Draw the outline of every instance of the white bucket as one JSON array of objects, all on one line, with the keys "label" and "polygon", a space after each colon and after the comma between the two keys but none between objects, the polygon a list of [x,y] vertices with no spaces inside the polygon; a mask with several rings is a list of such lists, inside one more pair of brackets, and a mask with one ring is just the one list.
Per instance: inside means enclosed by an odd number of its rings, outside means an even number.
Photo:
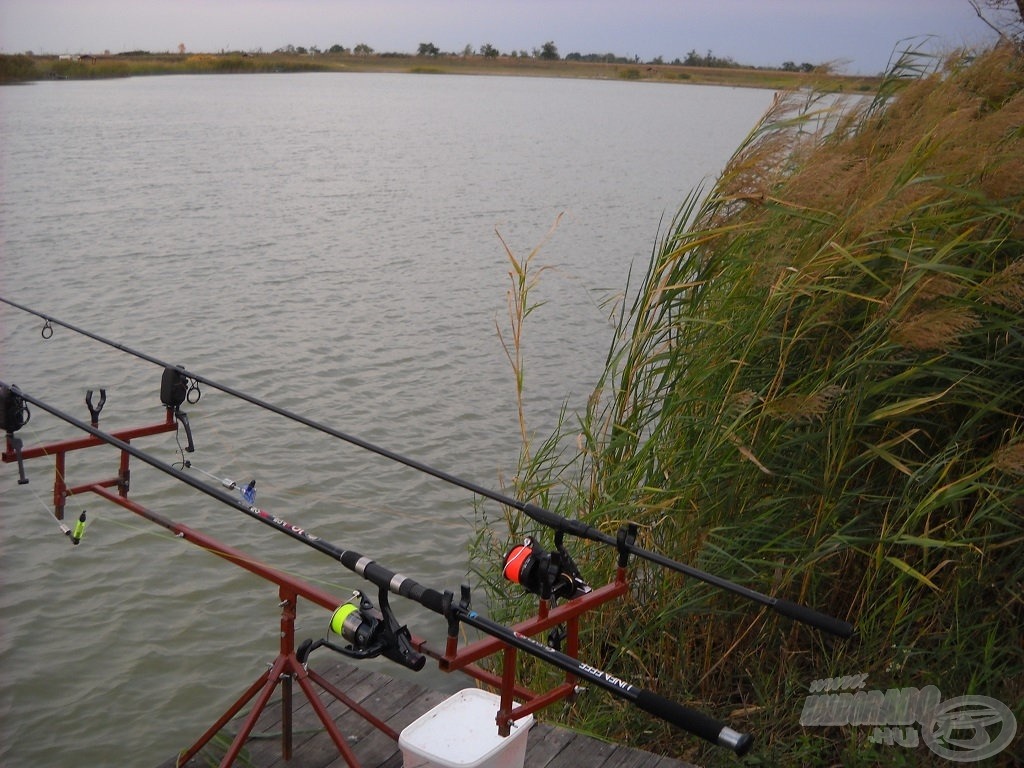
[{"label": "white bucket", "polygon": [[499,736],[495,719],[500,703],[500,696],[475,688],[467,688],[453,695],[414,721],[400,733],[399,745],[403,753],[403,768],[522,768],[524,764],[528,733],[533,723],[533,715],[528,715],[514,722],[509,737]]}]

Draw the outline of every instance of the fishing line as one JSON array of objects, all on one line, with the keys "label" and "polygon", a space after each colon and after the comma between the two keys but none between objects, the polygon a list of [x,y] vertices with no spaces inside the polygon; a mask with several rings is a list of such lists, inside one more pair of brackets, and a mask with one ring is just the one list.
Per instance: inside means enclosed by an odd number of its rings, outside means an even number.
[{"label": "fishing line", "polygon": [[[57,518],[52,507],[40,495],[33,484],[27,483],[29,491],[50,521],[76,545],[82,541],[87,525],[93,525],[100,519],[93,516],[87,519],[85,510],[70,524]],[[157,536],[163,539],[181,539],[182,535],[164,531],[155,530],[150,526],[135,525],[115,518],[106,520],[127,530],[149,536]],[[355,591],[348,585],[323,578],[310,577],[287,568],[278,568],[278,570],[291,576],[320,584],[337,590],[351,592]],[[42,436],[33,425],[29,429],[35,442],[43,446],[40,457],[53,459],[54,455],[46,450]],[[63,486],[67,489],[67,478],[53,462],[54,474]],[[213,550],[194,541],[190,541],[193,546],[208,553],[217,554]],[[247,556],[234,558],[240,562],[261,563],[256,558]],[[196,467],[192,468],[224,484],[220,478]],[[27,417],[22,423],[22,429],[30,423]],[[71,499],[75,496],[69,495],[65,499]],[[247,498],[243,492],[242,498]],[[158,469],[159,465],[153,464]]]},{"label": "fishing line", "polygon": [[36,492],[34,488],[30,488],[29,490],[33,497],[43,509],[49,521],[57,525],[61,532],[68,536],[72,534],[72,529],[67,526],[63,521],[57,519],[54,515],[52,510],[46,501]]},{"label": "fishing line", "polygon": [[[450,637],[456,624],[466,624],[490,635],[504,644],[517,648],[630,702],[647,713],[673,724],[714,744],[728,748],[743,756],[750,748],[753,737],[736,731],[702,712],[680,704],[607,673],[504,625],[495,622],[470,607],[468,586],[463,587],[461,601],[457,603],[452,592],[441,593],[387,568],[355,551],[343,549],[265,510],[244,503],[236,496],[202,482],[130,444],[81,421],[13,387],[10,391],[83,431],[137,458],[169,475],[326,555],[379,588],[378,604],[383,612],[383,633],[370,648],[362,649],[368,654],[380,654],[412,670],[422,669],[426,657],[414,649],[407,627],[399,627],[385,600],[389,592],[413,601],[448,619]],[[0,388],[9,387],[0,380]]]},{"label": "fishing line", "polygon": [[[56,524],[61,532],[71,540],[73,544],[78,545],[84,536],[87,521],[86,510],[82,511],[71,526],[56,517],[52,508],[36,491],[34,487],[30,487],[29,491],[45,511],[48,518]],[[54,463],[55,474],[66,487],[66,480]],[[36,442],[41,442],[40,436],[36,431],[34,427],[29,427]],[[21,428],[29,424],[30,419],[26,418]],[[51,454],[44,452],[45,457],[50,458]]]},{"label": "fishing line", "polygon": [[[463,525],[472,527],[473,521],[461,513],[456,513],[460,523],[446,519],[438,521],[437,516],[427,512],[417,515],[406,510],[384,505],[372,505],[365,501],[338,495],[335,488],[315,492],[301,491],[277,485],[261,476],[260,485],[264,492],[269,492],[272,498],[291,499],[300,499],[307,504],[336,505],[340,504],[375,515],[383,515],[400,518],[411,524],[430,523],[434,529],[448,528],[453,531]],[[216,419],[207,418],[204,422],[204,434],[213,436],[220,453],[227,453],[228,463],[241,464],[240,458],[236,460],[232,446],[238,441],[219,427]],[[185,455],[186,450],[181,443],[180,428],[174,432],[180,460],[172,464],[182,470],[189,468],[198,469]],[[197,381],[191,380],[187,385],[186,400],[192,404],[198,403],[201,395]],[[220,477],[203,472],[219,482]],[[208,437],[204,442],[210,443]]]},{"label": "fishing line", "polygon": [[[162,540],[182,540],[183,536],[163,529],[157,529],[152,526],[123,520],[115,516],[107,518],[90,517],[89,522],[90,526],[102,519],[105,523],[114,525],[141,535],[158,538]],[[285,567],[275,566],[276,570],[291,576],[332,588],[338,591],[351,593],[355,590],[349,585],[323,578],[311,577],[307,574]],[[33,488],[29,488],[30,492],[37,499],[51,521],[57,523],[63,532],[67,535],[74,531],[60,521],[56,519],[48,505]],[[215,551],[195,541],[190,541],[191,546],[186,552],[200,551],[210,554],[219,554]],[[234,561],[259,564],[263,562],[251,556],[234,556]]]},{"label": "fishing line", "polygon": [[777,613],[842,638],[852,637],[854,630],[852,624],[791,601],[765,594],[643,548],[630,541],[606,533],[580,519],[566,518],[535,504],[516,499],[377,445],[203,376],[108,339],[0,296],[1,301],[29,313],[164,368],[164,380],[184,377],[211,387],[320,432],[324,433],[483,497],[493,500],[519,511],[541,524],[554,530],[557,536],[565,534],[602,543],[773,609]]},{"label": "fishing line", "polygon": [[[471,526],[473,522],[461,514],[457,514],[459,522],[446,520],[439,521],[432,513],[415,514],[402,509],[381,505],[372,505],[334,493],[322,492],[313,494],[276,485],[260,477],[257,489],[263,496],[283,500],[301,500],[306,508],[319,506],[335,508],[341,506],[347,509],[358,510],[373,516],[397,517],[410,524],[430,524],[435,532],[451,531],[464,525]],[[185,458],[182,451],[182,461],[171,465],[186,470],[194,470],[232,490],[234,486],[226,485],[231,481],[222,474],[214,474],[201,468],[195,461]],[[245,486],[240,480],[236,485],[240,488]],[[365,520],[369,525],[373,520]]]},{"label": "fishing line", "polygon": [[523,503],[420,462],[371,443],[353,435],[348,434],[229,386],[225,385],[186,369],[182,366],[176,366],[140,351],[27,307],[0,295],[0,301],[37,316],[50,323],[56,324],[99,342],[168,370],[176,371],[181,375],[313,429],[324,433],[379,455],[477,494],[516,508],[522,507]]},{"label": "fishing line", "polygon": [[182,446],[180,438],[180,430],[175,428],[175,439],[179,455],[181,457],[179,462],[174,462],[172,466],[180,466],[181,468],[185,468],[188,462],[185,456],[185,448]]}]

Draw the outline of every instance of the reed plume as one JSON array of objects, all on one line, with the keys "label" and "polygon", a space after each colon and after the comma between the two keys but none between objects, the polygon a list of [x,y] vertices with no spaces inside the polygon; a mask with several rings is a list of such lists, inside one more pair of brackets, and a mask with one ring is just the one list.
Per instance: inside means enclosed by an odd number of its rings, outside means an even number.
[{"label": "reed plume", "polygon": [[[625,519],[640,523],[642,545],[763,592],[805,603],[855,623],[859,637],[842,643],[656,567],[632,562],[633,591],[625,610],[608,610],[594,624],[582,647],[601,648],[600,664],[759,735],[756,753],[766,764],[861,765],[920,762],[924,753],[871,744],[869,727],[802,728],[798,717],[812,679],[865,673],[871,690],[937,684],[946,697],[977,693],[1002,700],[1024,721],[1024,485],[1024,324],[1024,64],[1015,48],[1001,45],[971,60],[957,55],[941,62],[910,53],[898,62],[875,99],[837,100],[804,93],[782,96],[735,154],[712,189],[692,192],[653,255],[634,302],[620,319],[608,366],[578,424],[577,453],[524,472],[560,512],[613,532]],[[568,723],[640,746],[714,766],[729,759],[616,703],[594,696],[567,712]],[[585,573],[595,584],[611,577],[614,555],[574,544]],[[513,616],[526,610],[500,585],[494,595],[495,612]],[[1001,757],[1023,761],[1022,747],[1013,744]]]}]

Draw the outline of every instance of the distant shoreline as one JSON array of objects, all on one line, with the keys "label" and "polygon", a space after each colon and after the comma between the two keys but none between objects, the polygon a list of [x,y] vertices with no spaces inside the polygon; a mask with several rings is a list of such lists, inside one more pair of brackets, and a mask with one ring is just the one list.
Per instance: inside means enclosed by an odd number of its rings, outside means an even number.
[{"label": "distant shoreline", "polygon": [[334,54],[303,55],[278,53],[266,54],[225,53],[221,54],[163,54],[134,53],[108,55],[54,56],[0,55],[0,83],[27,82],[45,80],[84,80],[168,74],[231,74],[293,72],[356,72],[549,77],[749,87],[785,90],[812,86],[820,90],[844,92],[870,92],[876,89],[881,78],[823,73],[735,67],[697,67],[672,64],[587,62],[501,56],[493,58],[478,56],[375,54],[368,55]]}]

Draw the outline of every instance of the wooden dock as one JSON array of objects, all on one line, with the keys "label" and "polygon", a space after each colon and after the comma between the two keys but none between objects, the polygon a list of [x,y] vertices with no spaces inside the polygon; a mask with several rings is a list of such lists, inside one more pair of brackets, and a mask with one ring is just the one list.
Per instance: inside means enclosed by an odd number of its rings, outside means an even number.
[{"label": "wooden dock", "polygon": [[[234,765],[261,768],[346,768],[347,764],[297,685],[293,695],[293,751],[291,761],[282,759],[280,687],[265,709],[250,738]],[[693,768],[691,764],[592,738],[538,721],[529,733],[525,768]],[[446,698],[448,694],[431,691],[413,682],[397,679],[345,661],[319,673],[346,695],[398,732]],[[325,694],[321,698],[363,768],[402,768],[402,754],[397,743],[344,705]],[[237,717],[205,749],[181,768],[218,765],[234,737],[238,721]],[[171,756],[158,768],[176,768],[177,756]],[[211,722],[220,713],[211,713]],[[467,679],[467,688],[474,683]]]}]

